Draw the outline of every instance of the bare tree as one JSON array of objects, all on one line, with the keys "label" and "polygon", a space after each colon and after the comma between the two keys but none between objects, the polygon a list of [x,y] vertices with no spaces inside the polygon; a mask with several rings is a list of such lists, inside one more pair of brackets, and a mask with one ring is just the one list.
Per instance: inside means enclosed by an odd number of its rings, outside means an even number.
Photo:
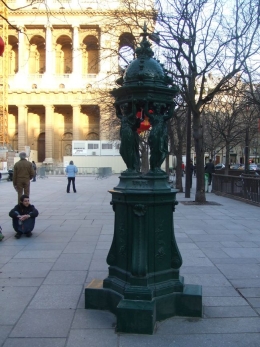
[{"label": "bare tree", "polygon": [[245,127],[244,124],[244,119],[241,113],[241,107],[242,95],[238,88],[234,88],[234,89],[224,94],[225,95],[220,94],[215,97],[211,104],[206,106],[203,113],[204,125],[204,130],[213,135],[212,142],[217,139],[217,145],[221,148],[225,148],[226,156],[225,169],[225,173],[228,174],[230,150],[241,142],[243,132]]},{"label": "bare tree", "polygon": [[254,104],[250,104],[248,98],[245,98],[247,86],[241,83],[239,83],[237,87],[225,94],[216,96],[210,105],[207,105],[204,109],[204,126],[210,134],[214,134],[212,141],[217,138],[219,147],[222,143],[226,153],[225,173],[228,174],[230,150],[239,144],[240,144],[244,147],[249,146],[251,140],[255,135],[257,131],[257,123],[258,115],[257,108]]},{"label": "bare tree", "polygon": [[[201,115],[206,104],[212,101],[217,94],[226,92],[235,87],[238,80],[234,77],[244,69],[245,62],[259,51],[258,33],[259,29],[259,2],[255,0],[237,0],[231,3],[228,10],[224,1],[218,0],[178,0],[173,2],[167,1],[157,2],[158,12],[157,20],[159,25],[161,54],[164,54],[166,60],[172,60],[175,69],[171,71],[175,81],[182,85],[182,95],[193,115],[193,133],[197,162],[197,183],[195,201],[200,202],[205,202],[204,173],[204,155],[202,123]],[[216,72],[217,78],[208,89],[207,75],[211,72]]]}]

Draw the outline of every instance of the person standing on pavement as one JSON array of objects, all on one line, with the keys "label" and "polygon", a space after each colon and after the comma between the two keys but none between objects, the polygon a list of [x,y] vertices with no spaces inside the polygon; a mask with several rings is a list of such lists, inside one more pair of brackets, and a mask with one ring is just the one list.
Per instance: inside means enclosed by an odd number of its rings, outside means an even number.
[{"label": "person standing on pavement", "polygon": [[23,194],[30,196],[30,181],[34,176],[34,171],[32,165],[32,163],[26,160],[26,153],[22,151],[19,155],[20,159],[14,166],[13,173],[13,185],[18,194],[18,204],[20,203],[20,199]]},{"label": "person standing on pavement", "polygon": [[35,182],[36,180],[37,171],[37,167],[34,161],[32,161],[32,165],[34,172],[34,176],[32,182]]},{"label": "person standing on pavement", "polygon": [[76,174],[78,171],[77,167],[74,165],[73,161],[70,161],[69,165],[66,167],[65,171],[67,175],[68,180],[67,189],[67,193],[70,193],[70,187],[72,181],[73,190],[75,194],[76,193],[75,182],[75,178]]},{"label": "person standing on pavement", "polygon": [[17,205],[9,212],[9,216],[12,218],[13,222],[13,227],[16,232],[15,238],[19,239],[24,233],[27,237],[32,237],[32,232],[34,228],[35,224],[35,219],[38,215],[39,214],[37,209],[32,205],[31,205],[29,200],[29,196],[24,194],[25,195],[22,195],[20,199],[20,203]]},{"label": "person standing on pavement", "polygon": [[212,181],[212,173],[216,172],[215,171],[215,168],[213,163],[212,162],[212,158],[211,160],[210,158],[208,163],[206,163],[205,168],[205,173],[207,173],[209,177],[208,185],[210,186]]}]

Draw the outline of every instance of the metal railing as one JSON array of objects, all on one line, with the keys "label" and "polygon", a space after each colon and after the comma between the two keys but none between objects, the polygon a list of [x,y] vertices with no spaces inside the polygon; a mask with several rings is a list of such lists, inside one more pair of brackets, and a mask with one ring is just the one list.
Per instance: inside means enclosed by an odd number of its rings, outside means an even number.
[{"label": "metal railing", "polygon": [[[109,176],[113,173],[111,167],[78,167],[77,166],[78,170],[77,176],[94,176],[97,178],[104,178]],[[37,174],[38,178],[46,178],[49,176],[61,176],[66,175],[64,167],[53,166],[51,165],[45,165],[47,166],[42,166],[37,168]]]},{"label": "metal railing", "polygon": [[260,176],[241,174],[240,176],[220,175],[213,175],[212,190],[213,193],[219,194],[231,197],[256,204],[260,206]]}]

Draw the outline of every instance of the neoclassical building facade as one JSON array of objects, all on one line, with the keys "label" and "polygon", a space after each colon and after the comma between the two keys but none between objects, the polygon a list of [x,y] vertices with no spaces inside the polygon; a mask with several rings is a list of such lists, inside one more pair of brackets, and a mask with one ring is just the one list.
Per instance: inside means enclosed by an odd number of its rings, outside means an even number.
[{"label": "neoclassical building facade", "polygon": [[[71,155],[72,140],[106,140],[106,133],[102,126],[102,119],[109,116],[106,111],[106,106],[102,99],[102,93],[113,88],[119,72],[118,51],[124,46],[134,47],[134,38],[139,36],[140,30],[136,27],[131,29],[131,24],[123,25],[116,16],[124,15],[124,8],[120,1],[114,1],[110,3],[103,1],[98,2],[65,0],[52,0],[42,1],[37,0],[29,6],[9,13],[10,24],[8,38],[9,71],[8,86],[8,129],[9,141],[14,150],[22,151],[27,146],[37,153],[37,161],[46,163],[61,162],[64,155]],[[17,8],[28,4],[28,0],[10,0],[10,7]]]}]

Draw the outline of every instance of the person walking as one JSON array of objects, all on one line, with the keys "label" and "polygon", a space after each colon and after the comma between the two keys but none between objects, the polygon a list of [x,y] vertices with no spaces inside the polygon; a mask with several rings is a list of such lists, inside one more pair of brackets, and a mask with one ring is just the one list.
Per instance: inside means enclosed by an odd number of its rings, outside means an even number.
[{"label": "person walking", "polygon": [[72,181],[73,190],[75,194],[76,193],[75,182],[75,178],[77,171],[78,173],[78,168],[74,165],[73,161],[70,161],[69,165],[66,167],[65,171],[67,175],[68,180],[67,189],[67,193],[70,193],[70,187]]},{"label": "person walking", "polygon": [[18,204],[20,203],[20,199],[23,194],[30,196],[30,181],[34,176],[34,171],[32,165],[32,163],[26,160],[26,153],[22,151],[19,155],[20,159],[14,166],[13,173],[13,185],[18,194]]},{"label": "person walking", "polygon": [[36,180],[37,171],[37,167],[34,161],[32,161],[32,165],[34,172],[34,176],[32,182],[35,182]]},{"label": "person walking", "polygon": [[212,173],[216,172],[215,171],[215,168],[213,163],[212,162],[212,158],[211,160],[210,158],[208,163],[206,163],[205,168],[205,173],[207,173],[209,177],[208,185],[210,186],[212,181]]},{"label": "person walking", "polygon": [[39,214],[37,209],[32,205],[31,205],[29,200],[29,196],[24,194],[20,198],[20,203],[13,208],[9,213],[9,216],[12,218],[13,222],[13,227],[16,232],[15,238],[19,239],[24,233],[27,237],[32,237],[32,232],[34,228],[35,224],[35,219],[38,215]]}]

